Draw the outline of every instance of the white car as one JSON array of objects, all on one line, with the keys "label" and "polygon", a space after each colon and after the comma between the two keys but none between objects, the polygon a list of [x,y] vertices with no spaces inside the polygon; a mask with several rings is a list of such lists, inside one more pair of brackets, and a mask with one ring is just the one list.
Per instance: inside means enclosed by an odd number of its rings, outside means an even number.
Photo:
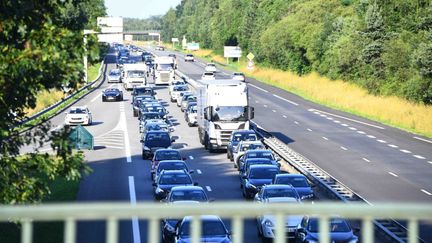
[{"label": "white car", "polygon": [[213,63],[208,63],[205,68],[205,71],[208,72],[217,72],[216,65]]},{"label": "white car", "polygon": [[239,72],[235,72],[234,74],[233,72],[232,79],[237,80],[244,82],[245,82],[245,75],[243,73]]},{"label": "white car", "polygon": [[171,102],[175,102],[179,99],[181,98],[182,94],[189,91],[189,87],[186,85],[175,85],[177,86],[173,86],[173,90],[170,93],[171,99],[170,97]]},{"label": "white car", "polygon": [[119,69],[111,69],[109,74],[108,77],[108,83],[115,82],[119,83],[121,78],[121,73]]},{"label": "white car", "polygon": [[187,83],[183,80],[174,80],[170,82],[169,85],[169,91],[170,95],[173,90],[174,86],[179,85],[186,85]]},{"label": "white car", "polygon": [[203,80],[215,80],[215,76],[213,72],[204,72],[201,78]]},{"label": "white car", "polygon": [[233,161],[235,162],[235,166],[238,167],[239,167],[240,163],[240,158],[244,155],[246,151],[256,149],[265,149],[265,148],[264,144],[260,141],[254,141],[256,140],[250,141],[251,140],[248,140],[244,141],[240,141],[240,142],[233,151]]},{"label": "white car", "polygon": [[91,113],[87,107],[85,106],[81,106],[79,107],[72,107],[66,112],[64,113],[66,114],[65,121],[65,125],[91,125],[92,123],[92,117]]},{"label": "white car", "polygon": [[163,51],[166,49],[162,46],[156,46],[156,48],[155,49],[159,51]]},{"label": "white car", "polygon": [[187,62],[189,61],[194,62],[194,56],[191,54],[186,54],[184,58],[184,61]]},{"label": "white car", "polygon": [[189,127],[195,126],[197,123],[197,106],[196,105],[189,107],[189,108],[186,112],[186,120]]},{"label": "white car", "polygon": [[180,107],[181,107],[181,104],[184,98],[182,97],[186,96],[187,97],[193,95],[193,93],[191,92],[185,91],[187,92],[181,92],[179,96],[176,100],[177,106]]}]

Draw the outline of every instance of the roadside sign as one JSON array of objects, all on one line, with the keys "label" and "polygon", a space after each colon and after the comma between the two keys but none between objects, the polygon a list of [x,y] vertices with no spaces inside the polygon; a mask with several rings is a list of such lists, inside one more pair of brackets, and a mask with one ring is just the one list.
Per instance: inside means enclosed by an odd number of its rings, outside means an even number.
[{"label": "roadside sign", "polygon": [[172,38],[171,41],[174,42],[179,42],[179,39],[177,38]]},{"label": "roadside sign", "polygon": [[79,150],[84,149],[93,150],[94,146],[94,141],[93,136],[90,132],[80,125],[77,126],[71,130],[71,132],[68,137],[70,141],[74,146],[74,148]]},{"label": "roadside sign", "polygon": [[193,42],[189,43],[187,43],[187,50],[194,51],[195,51],[200,49],[200,47],[199,43]]},{"label": "roadside sign", "polygon": [[240,58],[242,55],[242,51],[240,47],[236,46],[224,46],[224,57],[227,58]]},{"label": "roadside sign", "polygon": [[252,61],[254,58],[255,57],[253,53],[250,52],[246,57],[247,57],[247,59]]}]

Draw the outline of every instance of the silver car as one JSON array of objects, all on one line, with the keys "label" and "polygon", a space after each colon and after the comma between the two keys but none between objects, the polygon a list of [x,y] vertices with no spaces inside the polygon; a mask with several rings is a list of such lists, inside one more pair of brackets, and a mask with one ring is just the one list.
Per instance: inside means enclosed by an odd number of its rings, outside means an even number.
[{"label": "silver car", "polygon": [[248,140],[244,141],[240,141],[240,143],[235,148],[233,151],[233,159],[235,163],[235,165],[237,168],[240,164],[240,160],[245,153],[245,152],[249,150],[260,149],[265,149],[265,148],[264,144],[260,141],[251,141]]},{"label": "silver car", "polygon": [[114,82],[119,83],[121,80],[121,73],[119,69],[111,69],[109,74],[108,77],[108,83]]}]

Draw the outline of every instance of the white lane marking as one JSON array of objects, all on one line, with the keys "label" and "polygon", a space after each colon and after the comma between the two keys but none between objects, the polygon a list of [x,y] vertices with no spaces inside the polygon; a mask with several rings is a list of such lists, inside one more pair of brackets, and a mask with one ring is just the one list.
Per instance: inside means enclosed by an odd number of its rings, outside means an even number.
[{"label": "white lane marking", "polygon": [[384,143],[388,143],[384,140],[382,140],[378,139],[377,142]]},{"label": "white lane marking", "polygon": [[258,99],[257,101],[256,99],[255,103],[259,103]]},{"label": "white lane marking", "polygon": [[363,160],[369,163],[372,162],[366,158],[362,158]]},{"label": "white lane marking", "polygon": [[357,129],[353,127],[349,127],[349,129],[354,131],[357,130]]},{"label": "white lane marking", "polygon": [[124,143],[126,159],[128,163],[131,163],[132,161],[131,154],[131,150],[130,145],[129,136],[127,128],[127,124],[125,112],[121,112],[120,114],[120,118],[119,122],[114,130],[116,130],[117,126],[120,130],[122,130],[124,134]]},{"label": "white lane marking", "polygon": [[315,110],[313,109],[308,109],[309,112],[313,112]]},{"label": "white lane marking", "polygon": [[418,159],[425,160],[426,158],[422,156],[418,155],[413,155],[414,157]]},{"label": "white lane marking", "polygon": [[361,134],[365,134],[365,132],[361,131],[357,131],[357,133]]},{"label": "white lane marking", "polygon": [[268,91],[257,86],[249,83],[248,85],[253,87],[266,93],[268,93]]},{"label": "white lane marking", "polygon": [[408,153],[406,154],[411,153],[411,151],[403,149],[399,150],[404,153]]},{"label": "white lane marking", "polygon": [[200,174],[202,174],[202,171],[198,169],[197,168],[197,173]]},{"label": "white lane marking", "polygon": [[328,116],[322,114],[319,116],[323,117],[327,117]]},{"label": "white lane marking", "polygon": [[340,148],[343,150],[347,151],[348,149],[342,146]]},{"label": "white lane marking", "polygon": [[266,108],[269,106],[267,105],[262,105]]},{"label": "white lane marking", "polygon": [[428,161],[429,164],[432,164],[432,161]]},{"label": "white lane marking", "polygon": [[398,146],[396,145],[390,144],[387,146],[394,148],[398,148]]},{"label": "white lane marking", "polygon": [[418,137],[414,137],[415,139],[419,140],[429,143],[431,143],[432,145],[432,141],[430,140],[425,139]]},{"label": "white lane marking", "polygon": [[[137,217],[135,216],[136,217],[132,217],[132,224],[133,242],[136,243],[140,243],[141,241],[140,237],[139,222]],[[130,201],[132,205],[135,205],[136,203],[136,195],[135,188],[134,177],[133,176],[129,176],[129,187]]]},{"label": "white lane marking", "polygon": [[398,175],[392,172],[388,172],[389,174],[395,177],[398,177]]},{"label": "white lane marking", "polygon": [[306,129],[310,132],[312,132],[312,129],[308,128]]},{"label": "white lane marking", "polygon": [[336,123],[342,123],[340,121],[336,120],[333,121]]},{"label": "white lane marking", "polygon": [[92,103],[97,100],[97,99],[101,97],[102,93],[100,93],[94,97],[90,102]]},{"label": "white lane marking", "polygon": [[432,196],[432,193],[431,193],[424,189],[421,189],[422,192],[430,196]]},{"label": "white lane marking", "polygon": [[275,94],[272,95],[277,98],[287,102],[296,106],[298,106],[298,103],[292,101],[279,96]]},{"label": "white lane marking", "polygon": [[285,118],[287,118],[287,116],[285,115],[282,116]]},{"label": "white lane marking", "polygon": [[276,113],[276,110],[272,110],[272,112]]},{"label": "white lane marking", "polygon": [[323,139],[328,141],[329,139],[325,137],[322,137]]},{"label": "white lane marking", "polygon": [[209,192],[213,191],[212,190],[210,186],[206,186],[206,190]]},{"label": "white lane marking", "polygon": [[334,120],[334,119],[330,117],[326,117],[326,119],[330,120]]},{"label": "white lane marking", "polygon": [[315,114],[319,115],[320,113],[315,111],[314,114]]},{"label": "white lane marking", "polygon": [[299,122],[298,121],[294,121],[295,124],[299,125]]},{"label": "white lane marking", "polygon": [[341,124],[342,126],[346,127],[350,126],[346,124]]},{"label": "white lane marking", "polygon": [[342,116],[327,112],[319,110],[314,109],[317,111],[328,115],[329,115],[340,118],[354,122],[365,125],[373,127],[384,130],[385,128],[379,126],[364,122],[357,120]]},{"label": "white lane marking", "polygon": [[371,135],[367,135],[367,137],[374,139],[377,138],[375,136]]},{"label": "white lane marking", "polygon": [[194,160],[194,157],[193,156],[189,156],[189,158],[190,160]]}]

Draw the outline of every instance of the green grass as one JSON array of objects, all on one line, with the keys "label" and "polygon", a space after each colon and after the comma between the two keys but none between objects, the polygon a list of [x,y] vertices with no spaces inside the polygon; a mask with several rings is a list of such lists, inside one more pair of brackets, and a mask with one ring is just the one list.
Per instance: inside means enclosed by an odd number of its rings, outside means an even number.
[{"label": "green grass", "polygon": [[101,65],[101,63],[98,63],[94,64],[88,67],[88,81],[90,82],[95,80],[98,75],[99,70]]},{"label": "green grass", "polygon": [[[78,192],[79,186],[79,181],[68,181],[64,179],[58,179],[50,183],[51,194],[43,200],[43,203],[66,202],[76,201],[76,196]],[[63,222],[36,222],[33,229],[34,235],[33,234],[34,243],[58,243],[63,242]],[[21,233],[21,229],[19,224],[11,223],[0,223],[0,242],[11,243],[19,243],[21,239],[20,235]]]}]

